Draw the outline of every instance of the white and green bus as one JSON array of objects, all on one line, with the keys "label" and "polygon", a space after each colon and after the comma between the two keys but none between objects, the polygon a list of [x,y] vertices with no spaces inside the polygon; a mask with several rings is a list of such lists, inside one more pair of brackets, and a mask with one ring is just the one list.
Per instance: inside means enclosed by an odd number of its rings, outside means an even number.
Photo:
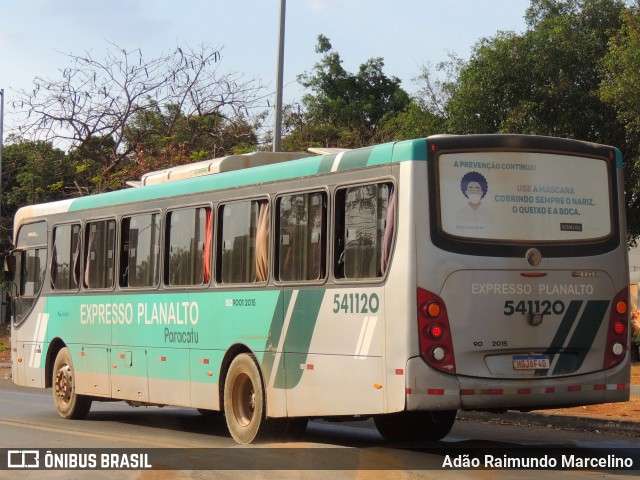
[{"label": "white and green bus", "polygon": [[616,148],[563,139],[514,135],[437,136],[303,158],[279,154],[236,155],[147,175],[131,189],[21,208],[15,218],[13,254],[6,261],[5,274],[11,278],[12,373],[15,384],[52,389],[55,407],[63,418],[85,418],[93,401],[120,399],[132,405],[169,405],[224,412],[233,439],[246,444],[267,431],[302,430],[309,418],[373,418],[381,434],[388,439],[440,439],[449,433],[458,410],[527,410],[628,400],[630,391],[628,271],[621,154]]}]

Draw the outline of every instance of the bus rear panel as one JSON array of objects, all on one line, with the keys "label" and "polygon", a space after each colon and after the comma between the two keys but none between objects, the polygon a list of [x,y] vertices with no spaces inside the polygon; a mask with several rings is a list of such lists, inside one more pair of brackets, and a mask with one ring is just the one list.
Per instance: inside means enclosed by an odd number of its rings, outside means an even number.
[{"label": "bus rear panel", "polygon": [[[427,166],[429,214],[422,238],[418,235],[416,326],[421,358],[409,361],[407,408],[472,409],[543,408],[629,400],[629,345],[627,265],[621,159],[617,149],[578,142],[540,137],[510,136],[450,137],[429,138]],[[417,208],[417,215],[425,216],[426,209]]]}]

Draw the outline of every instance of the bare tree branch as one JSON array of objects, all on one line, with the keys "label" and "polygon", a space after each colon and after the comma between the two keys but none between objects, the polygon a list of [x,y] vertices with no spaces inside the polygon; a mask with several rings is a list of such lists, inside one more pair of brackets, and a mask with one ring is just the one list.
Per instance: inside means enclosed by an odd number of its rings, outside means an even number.
[{"label": "bare tree branch", "polygon": [[104,59],[95,58],[89,50],[81,55],[65,54],[70,60],[70,65],[61,70],[58,78],[35,77],[33,90],[20,90],[14,103],[19,109],[21,134],[29,138],[62,144],[71,151],[80,149],[97,140],[104,141],[101,146],[108,149],[108,154],[103,160],[103,174],[108,174],[130,156],[135,146],[127,144],[126,132],[136,115],[177,105],[170,110],[173,115],[162,131],[148,133],[170,135],[179,117],[215,115],[232,120],[241,116],[245,119],[264,96],[264,86],[256,79],[245,80],[240,73],[220,74],[221,49],[202,45],[198,48],[178,47],[171,53],[145,61],[140,49],[128,51],[112,43]]}]

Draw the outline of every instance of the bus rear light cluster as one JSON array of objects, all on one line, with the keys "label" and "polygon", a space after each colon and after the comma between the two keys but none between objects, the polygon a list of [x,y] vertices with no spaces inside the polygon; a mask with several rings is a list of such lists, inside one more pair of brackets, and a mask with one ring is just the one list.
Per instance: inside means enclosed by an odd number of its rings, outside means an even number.
[{"label": "bus rear light cluster", "polygon": [[450,327],[445,305],[441,298],[434,294],[422,289],[418,289],[417,296],[418,327],[421,356],[428,365],[438,370],[449,373],[455,373],[456,367]]},{"label": "bus rear light cluster", "polygon": [[627,350],[628,346],[628,289],[625,288],[615,296],[610,312],[610,316],[607,334],[607,340],[603,366],[605,369],[610,368],[620,363],[623,359]]}]

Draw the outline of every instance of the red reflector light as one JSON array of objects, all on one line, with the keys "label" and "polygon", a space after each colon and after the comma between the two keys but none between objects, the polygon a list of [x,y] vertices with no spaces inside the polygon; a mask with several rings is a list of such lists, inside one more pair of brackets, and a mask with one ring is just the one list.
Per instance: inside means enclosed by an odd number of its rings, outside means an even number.
[{"label": "red reflector light", "polygon": [[615,323],[614,328],[615,333],[619,335],[623,333],[625,330],[625,325],[621,322],[619,321]]},{"label": "red reflector light", "polygon": [[429,334],[430,332],[431,337],[436,338],[436,339],[441,337],[443,333],[443,330],[441,326],[437,324],[433,324],[430,328]]}]

